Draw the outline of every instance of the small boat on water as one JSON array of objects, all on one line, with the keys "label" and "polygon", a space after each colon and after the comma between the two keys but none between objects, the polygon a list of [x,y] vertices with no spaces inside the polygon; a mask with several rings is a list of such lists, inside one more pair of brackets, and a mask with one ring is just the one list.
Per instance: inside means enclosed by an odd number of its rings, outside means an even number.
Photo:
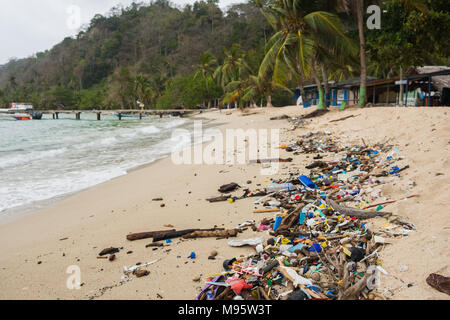
[{"label": "small boat on water", "polygon": [[9,120],[13,121],[26,120],[32,120],[32,118],[31,116],[27,114],[11,113],[0,113],[0,120]]},{"label": "small boat on water", "polygon": [[[35,117],[34,116],[27,113],[22,113],[19,111],[29,111],[33,110],[33,106],[32,104],[22,103],[11,103],[10,108],[8,109],[0,109],[0,120],[7,120],[18,121],[31,120]],[[42,113],[39,118],[38,114],[36,118],[40,119],[41,118],[42,118]]]}]

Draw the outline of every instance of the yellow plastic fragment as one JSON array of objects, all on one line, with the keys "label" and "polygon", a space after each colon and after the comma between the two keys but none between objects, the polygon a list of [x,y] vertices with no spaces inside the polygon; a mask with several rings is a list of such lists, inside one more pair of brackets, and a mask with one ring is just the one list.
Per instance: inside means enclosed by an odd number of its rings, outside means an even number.
[{"label": "yellow plastic fragment", "polygon": [[342,246],[343,251],[346,255],[351,256],[351,253],[346,247]]}]

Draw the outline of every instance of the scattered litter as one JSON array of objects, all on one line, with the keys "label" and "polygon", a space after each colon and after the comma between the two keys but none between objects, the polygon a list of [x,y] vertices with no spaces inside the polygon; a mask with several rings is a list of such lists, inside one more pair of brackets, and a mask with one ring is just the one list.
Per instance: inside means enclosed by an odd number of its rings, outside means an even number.
[{"label": "scattered litter", "polygon": [[126,274],[133,273],[134,271],[139,269],[153,264],[159,261],[159,259],[152,261],[144,264],[136,265],[132,267],[128,268],[125,265],[124,269],[124,273]]},{"label": "scattered litter", "polygon": [[249,239],[243,240],[233,240],[228,242],[229,245],[235,247],[240,247],[248,245],[252,246],[256,246],[263,243],[264,241],[264,237],[260,237],[260,238]]},{"label": "scattered litter", "polygon": [[[391,238],[407,235],[415,230],[415,225],[385,210],[386,205],[398,201],[384,198],[381,194],[382,185],[401,178],[403,173],[411,167],[397,165],[399,148],[385,144],[371,145],[362,140],[362,145],[343,145],[328,132],[312,132],[303,136],[294,144],[285,143],[279,148],[295,154],[314,154],[314,161],[305,167],[305,171],[290,173],[290,177],[275,179],[266,184],[265,194],[253,202],[255,206],[264,204],[265,208],[254,208],[253,212],[273,214],[273,218],[264,218],[260,223],[250,222],[254,232],[270,236],[227,242],[232,247],[253,246],[254,253],[237,258],[227,259],[223,262],[224,271],[217,278],[205,278],[206,285],[196,300],[277,300],[298,300],[321,299],[331,300],[386,299],[381,293],[377,292],[380,274],[390,275],[381,265],[379,253]],[[384,224],[376,230],[369,230],[369,219],[384,219]],[[296,125],[302,125],[302,121],[290,119]],[[310,117],[322,115],[313,112]],[[402,265],[401,270],[406,271],[407,267]],[[336,121],[344,121],[347,117]],[[239,226],[251,225],[246,223]]]}]

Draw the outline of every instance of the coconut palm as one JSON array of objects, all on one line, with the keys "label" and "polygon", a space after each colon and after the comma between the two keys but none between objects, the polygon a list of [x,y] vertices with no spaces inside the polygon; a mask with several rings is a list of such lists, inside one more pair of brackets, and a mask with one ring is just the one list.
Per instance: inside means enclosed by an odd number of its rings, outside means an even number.
[{"label": "coconut palm", "polygon": [[297,78],[306,78],[311,76],[316,84],[319,92],[319,100],[318,109],[326,109],[323,88],[317,71],[324,56],[333,52],[344,52],[352,49],[353,45],[350,39],[346,37],[344,28],[339,18],[334,14],[323,11],[310,11],[323,6],[323,1],[316,1],[308,2],[297,0],[274,0],[264,7],[265,15],[269,22],[277,31],[268,42],[268,49],[260,68],[260,75],[272,71],[277,82],[282,65],[288,66],[297,74]]},{"label": "coconut palm", "polygon": [[367,63],[365,46],[364,23],[364,0],[338,0],[338,7],[339,7],[356,18],[358,30],[359,38],[360,67],[361,71],[360,78],[360,91],[358,105],[363,108],[367,102]]},{"label": "coconut palm", "polygon": [[237,84],[239,83],[243,85],[245,80],[247,79],[251,73],[251,69],[248,64],[246,60],[246,56],[244,52],[238,44],[233,44],[231,48],[229,49],[224,48],[225,57],[222,65],[219,65],[215,72],[213,77],[217,81],[227,94],[224,101],[231,101],[238,104],[239,100],[240,94],[236,96],[232,99],[230,99],[229,93],[233,91],[239,92],[240,85]]},{"label": "coconut palm", "polygon": [[149,80],[146,76],[142,74],[138,74],[135,79],[134,83],[134,87],[135,93],[139,100],[145,104],[145,105],[149,105],[153,99],[154,95],[153,91],[151,87],[151,84]]},{"label": "coconut palm", "polygon": [[[360,81],[360,92],[358,104],[360,107],[364,107],[367,103],[367,68],[366,49],[364,29],[364,15],[366,6],[370,4],[375,4],[379,5],[383,2],[380,0],[337,0],[338,8],[344,11],[356,19],[359,37],[360,66],[361,70]],[[428,10],[426,5],[423,0],[403,0],[405,8],[413,8],[426,13]],[[400,86],[400,94],[402,97],[403,86]],[[402,75],[400,75],[401,79]]]},{"label": "coconut palm", "polygon": [[265,98],[267,103],[266,107],[270,108],[273,107],[271,97],[274,92],[284,90],[291,92],[286,87],[276,82],[269,76],[250,75],[247,79],[242,80],[238,80],[230,82],[226,87],[227,92],[224,98],[224,103],[231,103],[237,100],[241,100],[245,102],[250,102],[251,106],[256,106],[255,100],[261,97]]},{"label": "coconut palm", "polygon": [[242,78],[243,74],[248,73],[250,69],[248,65],[245,60],[245,55],[240,45],[234,43],[230,49],[224,48],[225,57],[221,66],[220,64],[214,73],[214,77],[219,83],[224,89],[228,83]]},{"label": "coconut palm", "polygon": [[[207,51],[202,54],[200,58],[200,62],[198,66],[198,71],[195,73],[194,78],[202,77],[205,83],[205,87],[208,94],[209,92],[209,86],[210,82],[213,78],[215,71],[217,67],[217,61],[216,57],[212,54]],[[208,103],[208,108],[212,107],[211,106],[211,100],[209,100]]]}]

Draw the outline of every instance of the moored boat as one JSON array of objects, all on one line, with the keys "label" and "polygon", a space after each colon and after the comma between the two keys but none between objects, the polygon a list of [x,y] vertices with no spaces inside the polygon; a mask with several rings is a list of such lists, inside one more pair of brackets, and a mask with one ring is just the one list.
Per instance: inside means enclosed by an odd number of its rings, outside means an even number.
[{"label": "moored boat", "polygon": [[25,112],[33,110],[33,106],[32,104],[22,103],[11,103],[10,108],[8,109],[0,109],[0,120],[10,120],[15,121],[32,120],[33,116],[27,113],[21,113],[17,111],[25,111]]},{"label": "moored boat", "polygon": [[0,113],[0,120],[9,120],[14,121],[27,120],[31,120],[32,118],[31,116],[27,114],[9,113]]}]

